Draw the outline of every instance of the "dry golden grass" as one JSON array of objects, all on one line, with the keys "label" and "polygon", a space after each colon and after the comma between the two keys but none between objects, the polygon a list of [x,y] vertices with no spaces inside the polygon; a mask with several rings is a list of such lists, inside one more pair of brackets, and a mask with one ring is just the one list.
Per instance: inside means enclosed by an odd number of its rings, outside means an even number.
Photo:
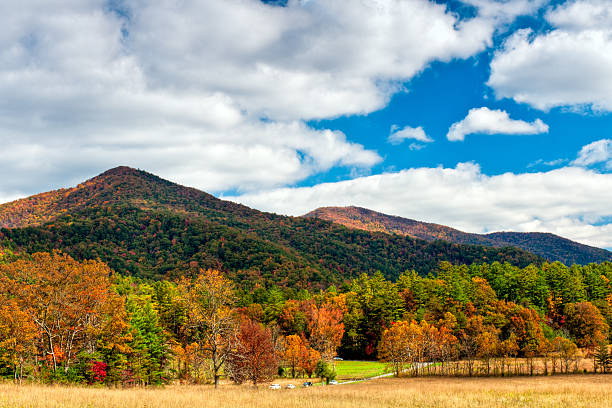
[{"label": "dry golden grass", "polygon": [[355,384],[290,390],[269,390],[264,385],[257,389],[227,385],[215,390],[209,386],[175,386],[157,389],[109,389],[30,385],[19,387],[9,384],[0,384],[0,407],[73,408],[77,407],[106,408],[128,408],[253,407],[257,408],[280,407],[286,408],[377,407],[459,407],[564,407],[581,408],[612,407],[612,375],[577,375],[575,376],[504,378],[446,378],[384,379]]}]

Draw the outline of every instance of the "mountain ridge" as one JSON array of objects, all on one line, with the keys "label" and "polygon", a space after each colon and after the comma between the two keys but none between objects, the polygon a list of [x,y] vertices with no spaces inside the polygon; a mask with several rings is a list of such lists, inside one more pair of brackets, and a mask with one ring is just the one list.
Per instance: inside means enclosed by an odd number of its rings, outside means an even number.
[{"label": "mountain ridge", "polygon": [[411,219],[397,216],[389,215],[360,207],[350,206],[346,207],[321,207],[303,215],[308,218],[317,218],[341,224],[350,228],[404,235],[426,240],[430,242],[439,239],[461,244],[482,245],[494,247],[515,246],[541,256],[550,261],[560,261],[566,264],[612,261],[612,251],[579,243],[551,233],[533,232],[518,232],[506,231],[483,234],[469,233],[443,225],[418,221]]},{"label": "mountain ridge", "polygon": [[529,252],[512,247],[502,248],[455,244],[443,241],[429,242],[420,239],[384,233],[355,230],[324,220],[284,216],[259,211],[240,204],[222,200],[193,188],[181,186],[147,172],[119,166],[71,188],[56,190],[0,205],[0,244],[25,253],[60,250],[78,259],[101,259],[119,273],[154,279],[197,273],[198,268],[217,268],[251,289],[259,285],[277,284],[283,286],[308,287],[314,285],[320,287],[342,283],[363,273],[382,272],[388,279],[394,279],[407,270],[414,270],[423,275],[435,270],[442,260],[457,264],[504,262],[523,267],[533,263],[540,264],[545,260]]}]

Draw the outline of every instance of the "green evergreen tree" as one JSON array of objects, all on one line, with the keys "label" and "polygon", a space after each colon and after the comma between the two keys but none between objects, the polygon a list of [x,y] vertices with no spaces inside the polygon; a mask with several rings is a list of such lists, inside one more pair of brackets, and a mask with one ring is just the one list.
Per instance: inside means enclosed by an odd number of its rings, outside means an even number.
[{"label": "green evergreen tree", "polygon": [[169,350],[167,342],[167,336],[160,325],[158,315],[153,306],[151,300],[148,296],[133,296],[128,299],[127,308],[129,316],[132,335],[133,339],[131,343],[131,347],[133,351],[131,357],[131,369],[138,380],[146,385],[153,384],[160,384],[164,382],[163,376],[166,362],[169,354]]},{"label": "green evergreen tree", "polygon": [[597,348],[594,353],[595,372],[599,368],[600,372],[607,373],[609,369],[612,362],[612,357],[609,352],[609,348],[607,343],[601,343]]}]

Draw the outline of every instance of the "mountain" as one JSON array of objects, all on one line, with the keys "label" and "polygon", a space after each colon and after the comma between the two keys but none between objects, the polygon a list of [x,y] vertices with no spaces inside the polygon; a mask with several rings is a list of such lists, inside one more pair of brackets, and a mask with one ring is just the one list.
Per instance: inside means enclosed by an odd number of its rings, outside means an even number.
[{"label": "mountain", "polygon": [[480,235],[467,233],[442,225],[431,223],[427,223],[401,217],[388,215],[363,208],[351,206],[352,207],[325,207],[319,208],[305,215],[306,218],[317,218],[340,224],[350,228],[409,236],[429,241],[442,240],[463,244],[467,244],[493,246],[494,241]]},{"label": "mountain", "polygon": [[351,228],[397,234],[421,239],[431,242],[437,240],[444,240],[459,244],[467,244],[500,247],[514,246],[536,254],[550,261],[559,261],[567,265],[597,262],[612,261],[612,252],[602,249],[578,243],[550,233],[542,233],[500,232],[485,234],[467,233],[444,225],[422,222],[396,216],[389,215],[358,207],[323,207],[306,214],[305,218],[317,218],[337,223]]},{"label": "mountain", "polygon": [[498,246],[505,246],[512,245],[526,250],[532,252],[552,261],[558,260],[568,265],[575,264],[587,264],[592,262],[599,263],[606,261],[612,261],[612,252],[605,249],[589,246],[549,233],[529,232],[531,233],[509,232],[497,232],[484,235],[495,241]]},{"label": "mountain", "polygon": [[413,269],[422,275],[434,270],[441,261],[460,263],[506,261],[518,266],[544,262],[541,258],[527,251],[515,248],[493,248],[485,246],[456,244],[444,241],[428,242],[419,238],[352,229],[317,218],[289,217],[258,211],[239,204],[222,200],[199,190],[178,185],[146,172],[126,167],[117,167],[72,188],[61,189],[0,205],[0,245],[27,253],[59,249],[78,259],[101,259],[119,273],[152,279],[193,274],[200,268],[220,268],[246,288],[271,284],[295,287],[323,287],[332,283],[340,284],[362,273],[382,272],[387,278],[395,279],[404,271]]},{"label": "mountain", "polygon": [[193,188],[185,187],[160,178],[152,174],[124,166],[120,166],[107,171],[75,187],[47,192],[12,202],[0,205],[0,228],[19,228],[41,225],[68,213],[88,208],[130,204],[136,207],[146,209],[165,209],[208,216],[214,219],[218,217],[224,218],[225,213],[247,217],[265,214],[242,205],[227,201],[220,200],[211,195]]}]

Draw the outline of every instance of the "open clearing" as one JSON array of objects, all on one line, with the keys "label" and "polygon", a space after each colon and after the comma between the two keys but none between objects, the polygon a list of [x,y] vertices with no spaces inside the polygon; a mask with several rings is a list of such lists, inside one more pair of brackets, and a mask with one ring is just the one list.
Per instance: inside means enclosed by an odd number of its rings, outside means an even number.
[{"label": "open clearing", "polygon": [[337,380],[341,380],[360,379],[378,376],[387,372],[385,363],[374,361],[362,361],[340,360],[334,362],[337,376]]},{"label": "open clearing", "polygon": [[265,385],[255,389],[248,386],[225,385],[216,390],[209,386],[172,386],[163,388],[133,389],[117,389],[29,385],[18,387],[11,384],[0,384],[0,407],[27,407],[54,408],[58,407],[125,408],[248,407],[264,408],[281,407],[285,408],[370,407],[509,407],[612,407],[612,375],[575,375],[551,377],[483,378],[388,378],[343,386],[314,387],[309,389],[281,390],[268,390]]}]

